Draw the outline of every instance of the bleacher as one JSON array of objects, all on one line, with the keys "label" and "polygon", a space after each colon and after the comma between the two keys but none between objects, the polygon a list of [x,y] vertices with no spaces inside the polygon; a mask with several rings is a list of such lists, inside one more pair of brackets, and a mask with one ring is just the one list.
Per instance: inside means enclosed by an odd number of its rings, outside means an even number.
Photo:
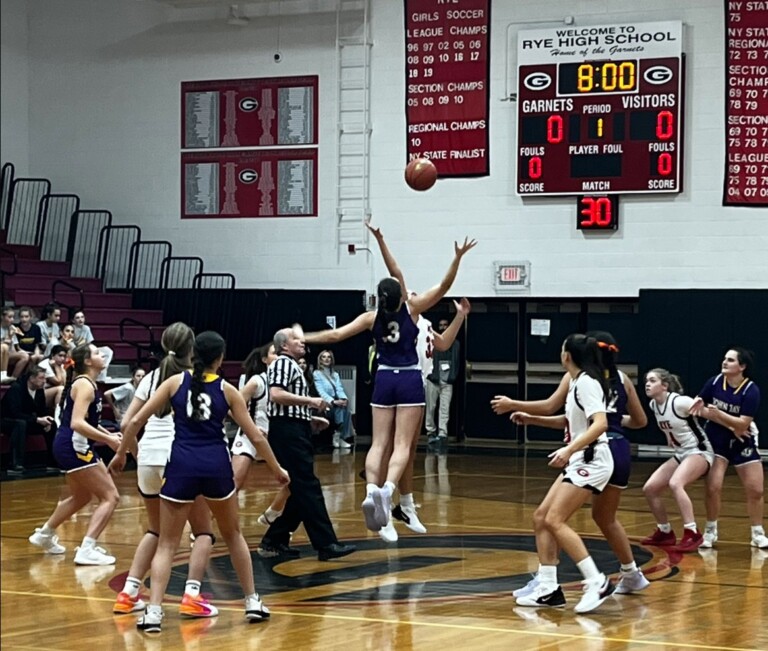
[{"label": "bleacher", "polygon": [[[114,224],[111,211],[84,209],[78,195],[55,192],[49,179],[16,177],[13,163],[2,165],[0,212],[0,290],[4,306],[30,306],[38,315],[42,306],[53,300],[62,308],[61,324],[70,322],[76,311],[83,310],[98,345],[109,346],[114,352],[108,382],[101,389],[128,381],[131,367],[139,363],[147,369],[155,366],[161,354],[159,343],[164,324],[162,304],[155,308],[134,307],[134,290],[212,289],[225,293],[234,289],[235,281],[232,274],[205,273],[201,257],[173,257],[171,242],[144,241],[139,226]],[[43,437],[32,436],[27,439],[28,465],[34,463],[46,449]],[[228,361],[224,371],[226,378],[236,380],[240,373],[240,361]],[[8,463],[9,438],[4,432],[0,437],[3,468]]]}]

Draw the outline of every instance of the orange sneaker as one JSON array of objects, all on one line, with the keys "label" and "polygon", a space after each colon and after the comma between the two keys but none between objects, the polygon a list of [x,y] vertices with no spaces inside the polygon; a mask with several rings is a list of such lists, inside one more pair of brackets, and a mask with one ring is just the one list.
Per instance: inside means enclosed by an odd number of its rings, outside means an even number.
[{"label": "orange sneaker", "polygon": [[218,615],[218,609],[207,601],[201,594],[195,597],[185,593],[182,600],[180,608],[180,615],[186,617],[201,618],[214,617]]},{"label": "orange sneaker", "polygon": [[118,614],[128,614],[145,610],[146,604],[138,596],[132,597],[125,592],[120,592],[113,606],[113,613]]}]

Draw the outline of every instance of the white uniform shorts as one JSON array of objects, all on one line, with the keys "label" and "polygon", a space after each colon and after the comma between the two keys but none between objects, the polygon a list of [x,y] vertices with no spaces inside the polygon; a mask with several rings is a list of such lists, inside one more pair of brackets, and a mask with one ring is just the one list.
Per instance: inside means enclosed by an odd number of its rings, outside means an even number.
[{"label": "white uniform shorts", "polygon": [[258,456],[255,447],[245,434],[242,433],[242,431],[238,431],[233,440],[231,451],[232,456],[247,456],[255,460]]},{"label": "white uniform shorts", "polygon": [[581,450],[571,456],[568,464],[563,472],[564,480],[576,486],[590,490],[596,494],[600,494],[608,484],[614,469],[613,457],[609,445],[603,442],[597,442],[594,447],[593,459],[589,462],[584,461],[585,450]]},{"label": "white uniform shorts", "polygon": [[714,453],[711,444],[708,440],[704,442],[704,451],[696,447],[692,448],[679,448],[675,450],[674,455],[675,460],[680,464],[688,457],[696,455],[702,455],[710,467],[712,466],[714,459]]},{"label": "white uniform shorts", "polygon": [[163,482],[165,466],[149,465],[138,465],[137,472],[138,487],[140,494],[144,497],[159,497]]}]

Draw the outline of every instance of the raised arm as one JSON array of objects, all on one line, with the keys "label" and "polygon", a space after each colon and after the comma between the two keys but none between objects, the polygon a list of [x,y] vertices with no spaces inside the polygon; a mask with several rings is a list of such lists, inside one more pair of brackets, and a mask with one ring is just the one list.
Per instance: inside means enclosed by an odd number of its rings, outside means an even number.
[{"label": "raised arm", "polygon": [[450,325],[443,333],[433,332],[433,345],[435,350],[440,351],[447,351],[454,342],[463,322],[471,310],[471,304],[466,298],[462,298],[460,302],[454,301],[456,309],[456,313]]},{"label": "raised arm", "polygon": [[365,312],[349,323],[341,327],[329,330],[307,333],[304,334],[304,339],[307,344],[331,344],[340,342],[365,331],[366,330],[372,330],[375,319],[375,312]]},{"label": "raised arm", "polygon": [[403,292],[406,292],[406,287],[401,269],[389,250],[380,229],[372,227],[369,223],[365,223],[368,229],[377,241],[380,250],[386,267],[390,275],[398,280]]},{"label": "raised arm", "polygon": [[454,248],[455,252],[454,257],[445,275],[439,284],[431,288],[420,294],[408,299],[412,314],[419,314],[425,312],[437,303],[450,289],[455,279],[461,260],[466,253],[477,245],[477,241],[467,237],[461,245],[454,241]]},{"label": "raised arm", "polygon": [[499,395],[495,396],[491,401],[492,410],[499,415],[513,411],[524,411],[532,415],[548,416],[553,414],[565,404],[570,381],[569,373],[565,373],[561,379],[560,383],[555,391],[547,399],[532,401],[514,400],[505,396]]}]

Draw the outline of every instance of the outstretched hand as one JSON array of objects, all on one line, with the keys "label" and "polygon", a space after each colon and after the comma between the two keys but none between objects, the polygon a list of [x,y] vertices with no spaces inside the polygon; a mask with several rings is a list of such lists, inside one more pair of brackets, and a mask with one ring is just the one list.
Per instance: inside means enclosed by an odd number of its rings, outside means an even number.
[{"label": "outstretched hand", "polygon": [[366,222],[366,226],[376,239],[378,241],[384,240],[383,239],[383,235],[380,228],[371,226],[370,222]]},{"label": "outstretched hand", "polygon": [[471,309],[471,305],[467,298],[463,298],[458,302],[454,300],[454,305],[458,313],[465,317],[470,313]]},{"label": "outstretched hand", "polygon": [[455,255],[460,258],[467,252],[473,248],[477,245],[477,240],[466,237],[462,245],[460,245],[455,240],[454,245],[455,251]]}]

